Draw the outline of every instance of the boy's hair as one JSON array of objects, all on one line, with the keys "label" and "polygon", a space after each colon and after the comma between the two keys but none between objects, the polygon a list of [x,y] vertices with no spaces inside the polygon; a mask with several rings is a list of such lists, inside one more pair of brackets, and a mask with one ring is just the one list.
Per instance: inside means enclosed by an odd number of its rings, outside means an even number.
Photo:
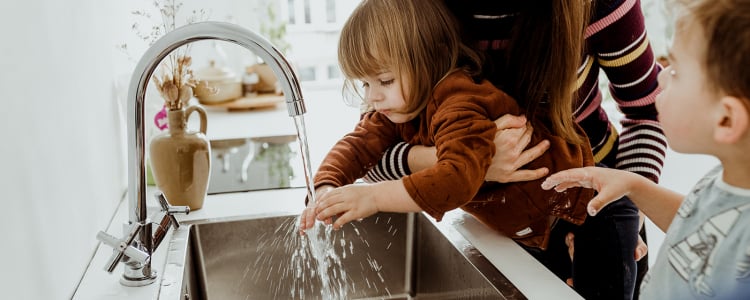
[{"label": "boy's hair", "polygon": [[387,70],[393,71],[410,91],[409,95],[405,94],[408,113],[421,110],[426,104],[435,86],[439,81],[456,68],[465,68],[473,77],[480,73],[481,59],[477,53],[462,44],[457,22],[441,1],[431,0],[363,0],[354,11],[345,24],[341,32],[338,51],[338,60],[346,81],[344,88],[356,91],[356,84],[353,80]]},{"label": "boy's hair", "polygon": [[701,28],[706,43],[702,65],[706,68],[709,87],[735,97],[750,99],[750,38],[750,0],[671,0],[678,4],[678,8],[685,9],[680,13],[686,13],[688,18]]}]

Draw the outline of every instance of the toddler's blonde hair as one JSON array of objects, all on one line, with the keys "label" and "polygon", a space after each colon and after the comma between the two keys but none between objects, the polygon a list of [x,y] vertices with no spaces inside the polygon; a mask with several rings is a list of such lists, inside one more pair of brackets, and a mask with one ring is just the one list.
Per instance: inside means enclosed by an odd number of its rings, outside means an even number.
[{"label": "toddler's blonde hair", "polygon": [[387,70],[395,73],[409,89],[409,93],[403,93],[406,101],[408,113],[421,110],[426,104],[435,85],[450,72],[458,68],[464,68],[472,75],[479,75],[481,66],[481,57],[461,42],[457,21],[440,0],[364,0],[353,12],[342,29],[339,42],[338,59],[343,74],[346,79],[345,89],[356,90],[355,80]]}]

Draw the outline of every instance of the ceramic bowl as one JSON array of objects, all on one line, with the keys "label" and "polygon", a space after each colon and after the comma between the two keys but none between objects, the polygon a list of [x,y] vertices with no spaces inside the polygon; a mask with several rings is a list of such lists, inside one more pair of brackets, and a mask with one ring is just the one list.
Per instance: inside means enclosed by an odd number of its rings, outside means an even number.
[{"label": "ceramic bowl", "polygon": [[212,61],[209,67],[196,71],[195,76],[198,82],[194,90],[194,95],[198,98],[199,102],[206,104],[214,104],[232,101],[242,97],[243,91],[241,78],[226,68],[222,68],[216,67]]}]

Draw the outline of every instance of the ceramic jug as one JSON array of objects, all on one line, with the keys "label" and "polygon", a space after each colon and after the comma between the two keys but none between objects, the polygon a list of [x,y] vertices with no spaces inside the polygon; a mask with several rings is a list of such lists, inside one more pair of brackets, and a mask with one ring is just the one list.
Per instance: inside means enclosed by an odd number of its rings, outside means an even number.
[{"label": "ceramic jug", "polygon": [[[206,136],[206,130],[207,116],[205,111],[201,106],[192,105],[184,108],[167,111],[168,130],[154,137],[150,143],[149,151],[151,167],[156,185],[163,193],[171,205],[189,206],[192,211],[202,208],[207,192],[211,167],[210,143]],[[200,119],[200,131],[196,132],[187,131],[187,122],[189,117],[193,112],[197,113]]]}]

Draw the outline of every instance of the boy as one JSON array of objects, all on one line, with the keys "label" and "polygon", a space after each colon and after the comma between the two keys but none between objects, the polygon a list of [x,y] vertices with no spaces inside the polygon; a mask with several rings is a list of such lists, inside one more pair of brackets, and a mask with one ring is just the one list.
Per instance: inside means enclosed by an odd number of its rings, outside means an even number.
[{"label": "boy", "polygon": [[657,185],[643,177],[628,172],[591,167],[567,170],[552,175],[541,185],[546,189],[555,188],[558,192],[573,187],[586,187],[596,189],[599,194],[588,205],[589,214],[594,215],[612,201],[626,195],[658,226],[667,233],[655,264],[646,276],[641,291],[641,299],[748,299],[750,294],[750,154],[750,68],[750,48],[750,0],[674,0],[679,8],[674,40],[669,59],[671,65],[658,76],[663,89],[656,101],[659,118],[670,146],[678,152],[709,154],[718,158],[722,164],[706,174],[686,197]]}]

